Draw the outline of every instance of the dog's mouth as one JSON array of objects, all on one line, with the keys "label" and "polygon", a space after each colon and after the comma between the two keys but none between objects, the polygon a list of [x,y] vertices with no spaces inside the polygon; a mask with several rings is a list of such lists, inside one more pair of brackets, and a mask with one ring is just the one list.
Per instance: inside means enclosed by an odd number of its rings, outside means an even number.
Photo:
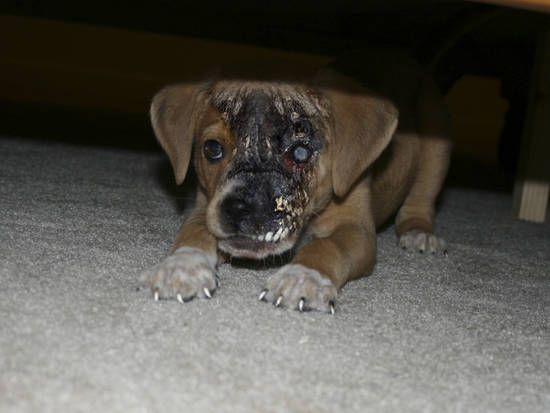
[{"label": "dog's mouth", "polygon": [[226,252],[235,257],[261,259],[273,255],[279,255],[287,251],[292,248],[295,242],[295,234],[287,228],[279,228],[276,232],[270,231],[264,234],[258,235],[235,235],[219,240],[218,245],[221,250]]}]

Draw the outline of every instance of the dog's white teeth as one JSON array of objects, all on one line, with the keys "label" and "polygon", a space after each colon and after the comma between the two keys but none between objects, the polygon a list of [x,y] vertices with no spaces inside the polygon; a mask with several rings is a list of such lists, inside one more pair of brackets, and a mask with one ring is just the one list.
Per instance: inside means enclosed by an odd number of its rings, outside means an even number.
[{"label": "dog's white teeth", "polygon": [[283,231],[283,230],[282,226],[275,234],[273,238],[273,242],[277,242],[280,238]]},{"label": "dog's white teeth", "polygon": [[289,233],[289,229],[287,228],[285,228],[281,235],[281,239],[286,239]]},{"label": "dog's white teeth", "polygon": [[288,235],[290,231],[291,230],[287,227],[288,228],[282,227],[281,227],[275,232],[271,232],[273,231],[268,232],[264,235],[259,235],[254,238],[258,240],[258,241],[265,242],[276,242],[284,240]]}]

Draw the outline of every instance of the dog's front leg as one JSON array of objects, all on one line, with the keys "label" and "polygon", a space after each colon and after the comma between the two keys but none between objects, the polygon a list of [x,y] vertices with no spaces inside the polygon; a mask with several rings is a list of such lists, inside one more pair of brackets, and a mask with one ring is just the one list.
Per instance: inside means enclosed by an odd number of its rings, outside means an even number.
[{"label": "dog's front leg", "polygon": [[[268,279],[267,285],[260,295],[260,299],[271,302],[278,306],[283,306],[301,311],[312,310],[334,313],[334,303],[338,290],[348,281],[370,274],[375,264],[376,252],[376,236],[374,223],[363,198],[360,206],[352,199],[343,204],[333,204],[318,218],[312,227],[312,232],[316,237],[300,249],[291,263],[281,268]],[[363,213],[358,215],[358,210]]]},{"label": "dog's front leg", "polygon": [[211,298],[212,294],[219,285],[218,275],[216,271],[217,259],[216,239],[210,234],[206,226],[206,215],[205,211],[206,201],[204,197],[199,191],[195,208],[187,218],[182,226],[169,256],[162,262],[143,273],[140,279],[140,285],[145,288],[150,288],[155,300],[162,298],[174,298],[183,303],[195,297]]}]

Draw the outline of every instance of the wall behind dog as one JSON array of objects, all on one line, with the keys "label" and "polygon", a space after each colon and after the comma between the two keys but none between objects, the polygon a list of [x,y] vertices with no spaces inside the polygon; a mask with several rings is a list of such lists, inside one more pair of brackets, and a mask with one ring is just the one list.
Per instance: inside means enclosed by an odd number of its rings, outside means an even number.
[{"label": "wall behind dog", "polygon": [[2,41],[0,91],[0,99],[5,100],[65,105],[86,108],[109,109],[132,113],[140,113],[147,108],[151,95],[163,85],[191,77],[216,64],[237,62],[252,58],[265,59],[279,59],[321,65],[329,61],[331,57],[289,52],[258,47],[233,44],[214,41],[87,25],[8,15],[0,15],[0,37]]},{"label": "wall behind dog", "polygon": [[254,59],[283,60],[319,66],[326,64],[332,57],[207,40],[98,26],[0,14],[0,133],[31,136],[93,143],[147,146],[155,144],[147,117],[150,99],[162,86],[199,75],[211,66]]},{"label": "wall behind dog", "polygon": [[490,77],[467,75],[460,78],[448,92],[445,99],[450,110],[454,133],[456,138],[454,148],[455,157],[469,158],[481,163],[494,164],[498,162],[497,149],[504,124],[504,119],[510,103],[500,96],[501,83],[499,79]]}]

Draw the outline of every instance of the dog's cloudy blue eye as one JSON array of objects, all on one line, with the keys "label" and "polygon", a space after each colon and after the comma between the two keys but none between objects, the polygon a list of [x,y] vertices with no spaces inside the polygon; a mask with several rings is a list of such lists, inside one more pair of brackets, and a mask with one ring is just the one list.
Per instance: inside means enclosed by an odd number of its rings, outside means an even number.
[{"label": "dog's cloudy blue eye", "polygon": [[307,147],[300,144],[294,147],[292,151],[292,157],[295,162],[299,163],[303,163],[308,161],[311,156],[311,151]]},{"label": "dog's cloudy blue eye", "polygon": [[221,143],[215,140],[207,140],[204,144],[204,153],[207,159],[211,161],[215,161],[220,160],[223,156],[223,147]]}]

